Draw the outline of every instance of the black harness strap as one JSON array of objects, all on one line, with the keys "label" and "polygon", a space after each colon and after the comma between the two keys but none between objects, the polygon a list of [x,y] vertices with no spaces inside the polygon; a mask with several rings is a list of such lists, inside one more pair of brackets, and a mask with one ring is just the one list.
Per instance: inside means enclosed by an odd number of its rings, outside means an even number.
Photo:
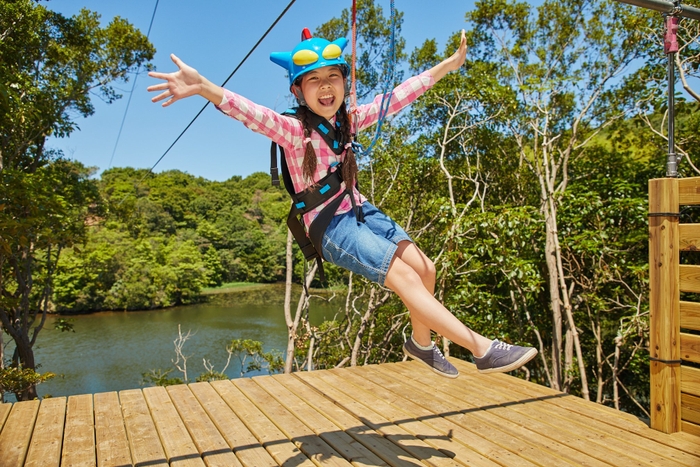
[{"label": "black harness strap", "polygon": [[[357,206],[352,191],[352,187],[348,187],[330,203],[321,210],[308,228],[308,236],[303,223],[303,215],[337,195],[340,191],[342,182],[342,163],[330,167],[327,175],[320,180],[313,188],[296,193],[294,188],[286,161],[286,155],[283,147],[278,147],[281,154],[282,175],[285,186],[292,199],[292,204],[287,220],[287,224],[302,252],[306,260],[317,260],[320,280],[325,283],[325,276],[323,267],[322,238],[330,222],[345,196],[349,194],[352,204],[354,213],[359,221],[363,223],[362,212]],[[341,138],[342,134],[338,127],[340,119],[336,119],[336,128],[326,119],[314,113],[309,111],[307,116],[313,129],[322,137],[335,154],[340,155],[345,150],[344,143]],[[279,182],[277,163],[277,144],[273,142],[271,146],[271,162],[270,171],[273,185],[278,186]],[[282,114],[297,118],[296,109],[290,109]]]}]

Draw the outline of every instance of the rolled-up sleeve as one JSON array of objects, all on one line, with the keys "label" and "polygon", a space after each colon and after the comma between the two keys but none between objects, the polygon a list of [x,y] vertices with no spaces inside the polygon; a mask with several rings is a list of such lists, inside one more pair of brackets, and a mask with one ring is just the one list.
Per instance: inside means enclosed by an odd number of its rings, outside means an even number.
[{"label": "rolled-up sleeve", "polygon": [[301,124],[297,119],[282,115],[268,108],[253,102],[231,91],[224,89],[224,97],[221,104],[216,107],[227,115],[240,121],[248,128],[269,138],[276,143],[287,148],[294,147],[302,137],[303,131]]},{"label": "rolled-up sleeve", "polygon": [[[414,101],[432,87],[436,83],[433,77],[427,70],[419,75],[410,78],[392,90],[388,111],[388,115],[392,115],[400,111]],[[361,130],[370,126],[378,121],[379,113],[383,96],[380,93],[371,103],[362,105],[357,108],[357,129]]]}]

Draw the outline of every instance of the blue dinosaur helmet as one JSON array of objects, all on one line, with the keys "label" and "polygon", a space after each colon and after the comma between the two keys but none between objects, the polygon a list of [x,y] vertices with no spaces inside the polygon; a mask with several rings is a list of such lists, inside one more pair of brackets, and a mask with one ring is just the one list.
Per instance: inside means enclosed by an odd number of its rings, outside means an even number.
[{"label": "blue dinosaur helmet", "polygon": [[315,69],[327,66],[339,66],[347,78],[349,67],[342,54],[343,50],[349,41],[345,38],[339,38],[332,42],[322,38],[312,38],[310,32],[305,27],[302,34],[302,41],[290,52],[274,52],[270,54],[271,61],[283,67],[288,72],[291,86],[304,74]]}]

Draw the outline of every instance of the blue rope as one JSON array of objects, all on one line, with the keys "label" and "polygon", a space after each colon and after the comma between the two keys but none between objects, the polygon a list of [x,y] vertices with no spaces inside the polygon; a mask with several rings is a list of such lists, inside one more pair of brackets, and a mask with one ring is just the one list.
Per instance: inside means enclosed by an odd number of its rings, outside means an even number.
[{"label": "blue rope", "polygon": [[384,121],[389,109],[391,101],[392,90],[394,76],[395,58],[395,36],[396,20],[394,0],[391,0],[390,4],[391,12],[391,27],[390,42],[388,62],[388,67],[385,78],[376,131],[374,137],[366,150],[358,141],[353,141],[352,146],[354,152],[359,155],[368,156],[379,138]]}]

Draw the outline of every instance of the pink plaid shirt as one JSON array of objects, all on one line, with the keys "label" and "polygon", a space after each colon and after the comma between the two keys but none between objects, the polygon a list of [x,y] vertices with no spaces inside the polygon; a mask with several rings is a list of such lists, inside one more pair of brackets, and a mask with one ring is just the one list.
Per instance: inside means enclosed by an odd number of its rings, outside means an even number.
[{"label": "pink plaid shirt", "polygon": [[[302,192],[308,185],[304,180],[302,167],[305,151],[303,128],[302,124],[298,119],[280,114],[266,107],[256,104],[241,96],[225,89],[223,101],[217,108],[233,118],[242,122],[246,127],[267,137],[284,148],[288,167],[295,192]],[[433,86],[435,82],[431,74],[426,71],[419,75],[408,79],[393,90],[389,107],[388,114],[393,115],[408,105]],[[310,140],[318,158],[314,181],[318,181],[326,175],[329,168],[334,162],[343,162],[345,153],[337,156],[316,131],[311,131]],[[371,103],[359,106],[353,118],[353,125],[362,130],[377,122],[382,96],[378,95]],[[304,220],[306,227],[332,199],[304,215]],[[353,208],[350,199],[346,198],[340,205],[335,214],[341,214],[349,211]],[[358,206],[367,199],[354,187],[353,192]],[[345,187],[343,182],[340,193],[336,197],[341,195]]]}]

